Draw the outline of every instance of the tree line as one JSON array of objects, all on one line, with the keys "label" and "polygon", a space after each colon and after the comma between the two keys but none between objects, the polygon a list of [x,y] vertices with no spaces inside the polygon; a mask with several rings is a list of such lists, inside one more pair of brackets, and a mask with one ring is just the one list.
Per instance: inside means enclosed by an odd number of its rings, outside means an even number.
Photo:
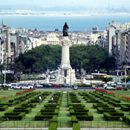
[{"label": "tree line", "polygon": [[[24,73],[39,73],[47,71],[47,69],[51,70],[55,70],[60,66],[61,60],[61,46],[57,45],[42,45],[40,46],[35,48],[23,54],[20,54],[18,58],[15,61],[14,68],[16,72],[22,71]],[[74,45],[70,47],[70,60],[72,68],[73,68],[76,70],[81,70],[82,68],[88,72],[92,72],[96,70],[101,70],[108,71],[114,69],[115,65],[115,61],[114,57],[110,56],[109,55],[107,51],[97,45],[85,46],[87,45]]]}]

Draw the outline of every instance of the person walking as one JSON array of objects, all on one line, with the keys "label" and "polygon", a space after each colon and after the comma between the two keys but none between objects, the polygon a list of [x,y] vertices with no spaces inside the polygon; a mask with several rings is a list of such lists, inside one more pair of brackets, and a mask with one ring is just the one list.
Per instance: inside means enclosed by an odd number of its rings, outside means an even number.
[{"label": "person walking", "polygon": [[39,104],[43,103],[42,102],[42,98],[43,97],[39,96]]},{"label": "person walking", "polygon": [[54,100],[53,96],[52,95],[51,100],[52,104]]}]

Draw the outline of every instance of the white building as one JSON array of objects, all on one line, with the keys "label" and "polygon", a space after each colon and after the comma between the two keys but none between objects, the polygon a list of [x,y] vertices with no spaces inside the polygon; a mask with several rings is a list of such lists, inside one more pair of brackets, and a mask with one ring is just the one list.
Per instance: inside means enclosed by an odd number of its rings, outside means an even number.
[{"label": "white building", "polygon": [[128,30],[129,26],[130,28],[130,23],[125,24],[121,24],[113,22],[107,27],[107,49],[110,55],[112,55],[112,37],[117,34],[116,33],[117,30],[122,31]]},{"label": "white building", "polygon": [[3,64],[4,62],[4,42],[2,38],[0,38],[0,64]]},{"label": "white building", "polygon": [[55,45],[60,44],[60,41],[57,34],[55,33],[51,33],[47,35],[47,44],[50,44]]},{"label": "white building", "polygon": [[108,40],[108,44],[107,48],[110,55],[112,55],[112,37],[115,35],[116,27],[112,25],[107,29],[108,37],[107,36]]}]

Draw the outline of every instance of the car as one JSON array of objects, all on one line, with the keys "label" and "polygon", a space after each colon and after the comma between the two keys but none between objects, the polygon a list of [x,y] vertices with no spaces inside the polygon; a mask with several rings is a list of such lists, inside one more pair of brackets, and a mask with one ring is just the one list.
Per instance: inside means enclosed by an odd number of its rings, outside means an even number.
[{"label": "car", "polygon": [[33,89],[35,87],[31,84],[29,83],[11,83],[11,88],[14,89],[31,89],[29,88]]},{"label": "car", "polygon": [[39,84],[35,84],[34,87],[39,88],[43,88],[43,85]]},{"label": "car", "polygon": [[60,88],[61,87],[60,84],[52,84],[53,88]]},{"label": "car", "polygon": [[3,83],[2,86],[5,87],[11,87],[11,84],[5,83]]},{"label": "car", "polygon": [[19,88],[18,83],[11,83],[11,87],[12,89],[16,89]]},{"label": "car", "polygon": [[33,89],[34,87],[35,86],[31,83],[27,83],[27,87],[30,89]]},{"label": "car", "polygon": [[61,87],[64,88],[70,88],[72,86],[68,84],[62,84]]},{"label": "car", "polygon": [[111,90],[115,90],[116,88],[110,85],[108,85],[104,87],[104,89]]},{"label": "car", "polygon": [[78,90],[78,86],[74,85],[73,88],[74,90]]}]

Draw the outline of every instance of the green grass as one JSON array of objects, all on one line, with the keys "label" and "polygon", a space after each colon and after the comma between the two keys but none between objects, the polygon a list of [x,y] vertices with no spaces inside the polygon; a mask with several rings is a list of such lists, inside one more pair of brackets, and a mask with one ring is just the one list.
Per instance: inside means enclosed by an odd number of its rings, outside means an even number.
[{"label": "green grass", "polygon": [[123,122],[121,121],[80,121],[80,126],[83,127],[97,128],[129,128],[129,126]]},{"label": "green grass", "polygon": [[1,128],[17,128],[17,127],[21,128],[25,127],[23,128],[37,128],[48,127],[49,123],[48,121],[4,121],[6,122],[1,122],[0,127]]},{"label": "green grass", "polygon": [[14,96],[16,93],[17,92],[21,90],[0,90],[0,99],[5,99],[11,96]]},{"label": "green grass", "polygon": [[120,90],[117,90],[113,91],[114,93],[124,96],[130,96],[130,90],[128,91],[121,90],[119,91]]}]

